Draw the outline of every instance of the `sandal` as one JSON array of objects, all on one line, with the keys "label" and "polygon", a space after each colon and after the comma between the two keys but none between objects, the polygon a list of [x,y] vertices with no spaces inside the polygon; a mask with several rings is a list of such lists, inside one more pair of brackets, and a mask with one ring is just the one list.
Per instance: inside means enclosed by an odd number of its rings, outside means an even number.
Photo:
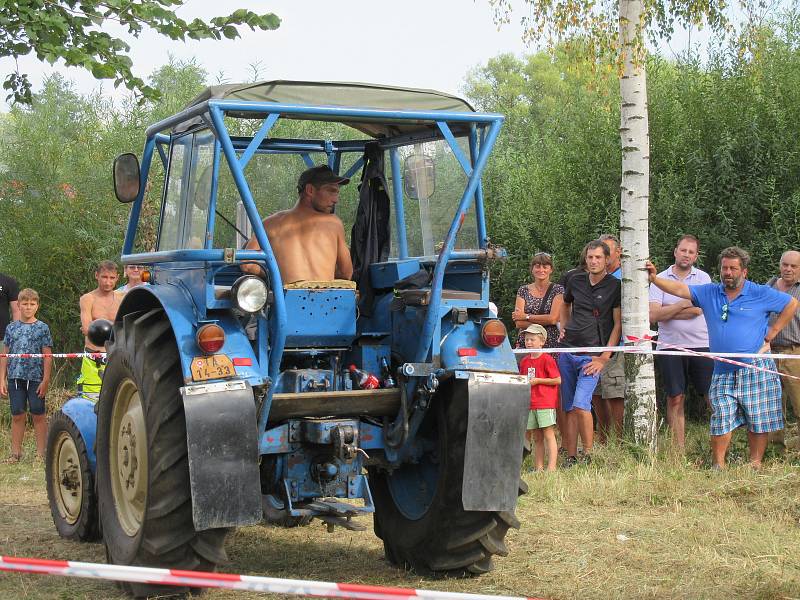
[{"label": "sandal", "polygon": [[20,462],[22,457],[20,454],[13,454],[1,462],[4,464],[14,464]]}]

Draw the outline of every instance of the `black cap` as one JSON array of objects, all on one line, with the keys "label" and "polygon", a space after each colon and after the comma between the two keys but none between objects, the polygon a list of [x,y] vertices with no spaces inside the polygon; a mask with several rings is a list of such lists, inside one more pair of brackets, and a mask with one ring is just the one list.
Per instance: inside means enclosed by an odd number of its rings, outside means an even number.
[{"label": "black cap", "polygon": [[341,185],[345,185],[351,182],[349,178],[342,177],[334,173],[330,167],[326,165],[320,165],[308,169],[299,175],[298,184],[299,191],[303,190],[306,184],[312,184],[316,186],[331,183],[335,183]]}]

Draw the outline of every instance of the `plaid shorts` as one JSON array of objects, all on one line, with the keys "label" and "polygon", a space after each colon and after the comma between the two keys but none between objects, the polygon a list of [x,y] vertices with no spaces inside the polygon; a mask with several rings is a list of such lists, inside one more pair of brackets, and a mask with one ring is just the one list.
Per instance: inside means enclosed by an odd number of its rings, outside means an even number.
[{"label": "plaid shorts", "polygon": [[[781,383],[778,375],[746,368],[734,371],[713,375],[709,393],[709,400],[713,411],[710,422],[710,435],[724,435],[743,425],[747,425],[748,430],[754,433],[766,433],[779,430],[784,427],[781,396]],[[753,364],[759,367],[776,370],[773,359],[753,359]]]}]

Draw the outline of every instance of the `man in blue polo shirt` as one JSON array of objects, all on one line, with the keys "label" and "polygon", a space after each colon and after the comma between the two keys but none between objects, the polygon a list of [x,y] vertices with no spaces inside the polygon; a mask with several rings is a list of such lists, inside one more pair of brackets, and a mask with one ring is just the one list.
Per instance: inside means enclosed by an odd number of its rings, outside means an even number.
[{"label": "man in blue polo shirt", "polygon": [[[682,282],[658,277],[656,267],[648,261],[646,265],[650,281],[665,292],[689,300],[703,311],[708,329],[710,352],[715,353],[766,353],[774,337],[786,326],[797,310],[798,302],[786,293],[746,280],[750,257],[747,252],[737,247],[728,247],[720,253],[721,283],[689,286]],[[713,468],[722,468],[733,430],[742,425],[747,425],[751,464],[758,469],[766,447],[768,433],[783,428],[780,379],[776,374],[716,361],[709,394],[709,400],[713,411],[710,426]],[[741,358],[737,360],[758,367],[775,371],[774,360],[766,357],[753,359]],[[780,313],[770,327],[768,320],[771,313]]]}]

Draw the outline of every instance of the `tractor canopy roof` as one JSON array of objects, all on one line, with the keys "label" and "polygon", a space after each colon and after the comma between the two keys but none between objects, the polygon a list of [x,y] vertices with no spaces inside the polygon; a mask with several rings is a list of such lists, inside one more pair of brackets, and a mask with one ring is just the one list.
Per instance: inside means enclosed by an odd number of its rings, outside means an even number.
[{"label": "tractor canopy roof", "polygon": [[[452,95],[432,90],[407,88],[366,83],[344,82],[317,82],[277,80],[251,83],[218,85],[207,88],[191,101],[187,109],[209,100],[223,100],[311,107],[339,107],[401,112],[406,111],[463,113],[474,113],[474,109],[467,101]],[[380,117],[363,116],[306,114],[302,113],[284,114],[284,118],[334,121],[346,124],[374,138],[416,133],[436,130],[436,124],[430,120],[412,119],[384,115]],[[254,118],[260,116],[251,112],[227,111],[229,117]]]}]

